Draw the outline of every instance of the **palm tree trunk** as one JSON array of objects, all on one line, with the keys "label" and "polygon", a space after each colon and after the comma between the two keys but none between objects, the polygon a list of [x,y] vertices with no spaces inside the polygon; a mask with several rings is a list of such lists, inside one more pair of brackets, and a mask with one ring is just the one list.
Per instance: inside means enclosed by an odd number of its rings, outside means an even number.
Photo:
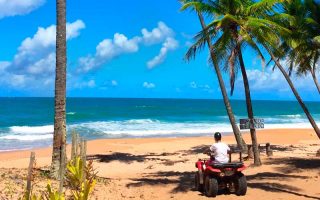
[{"label": "palm tree trunk", "polygon": [[[240,64],[241,72],[242,74],[245,91],[246,103],[247,107],[247,111],[249,120],[253,120],[254,118],[254,113],[253,113],[251,97],[249,83],[248,78],[246,72],[245,65],[243,59],[241,48],[242,47],[238,47],[239,55],[238,53]],[[254,127],[250,129],[251,138],[252,140],[252,144],[254,156],[254,165],[259,166],[261,165],[261,162],[259,149],[256,135],[256,131]]]},{"label": "palm tree trunk", "polygon": [[316,86],[319,93],[320,95],[320,86],[317,79],[314,68],[312,69],[311,70],[311,74],[314,82]]},{"label": "palm tree trunk", "polygon": [[[227,93],[225,86],[220,69],[216,60],[216,58],[214,53],[212,50],[213,48],[210,37],[207,37],[207,42],[209,49],[211,58],[213,62],[213,64],[218,80],[219,84],[222,94],[224,102],[227,112],[233,131],[236,141],[239,147],[243,149],[243,150],[246,149],[246,145],[244,140],[243,139],[240,131],[236,123],[234,115],[232,109]],[[199,11],[198,14],[198,16],[203,30],[207,29],[206,28],[206,27],[203,16],[202,15]]]},{"label": "palm tree trunk", "polygon": [[264,45],[264,46],[270,55],[273,61],[274,61],[276,65],[279,69],[287,81],[291,89],[295,96],[301,107],[305,113],[308,119],[314,130],[319,138],[320,140],[320,131],[319,127],[318,127],[308,109],[305,105],[303,101],[295,88],[289,76],[280,63],[276,58],[268,47]]},{"label": "palm tree trunk", "polygon": [[65,149],[66,141],[66,0],[56,0],[57,23],[56,40],[56,65],[55,88],[55,103],[54,126],[53,146],[52,159],[52,173],[53,177],[57,178],[60,166],[62,156],[61,155],[66,153],[61,149]]}]

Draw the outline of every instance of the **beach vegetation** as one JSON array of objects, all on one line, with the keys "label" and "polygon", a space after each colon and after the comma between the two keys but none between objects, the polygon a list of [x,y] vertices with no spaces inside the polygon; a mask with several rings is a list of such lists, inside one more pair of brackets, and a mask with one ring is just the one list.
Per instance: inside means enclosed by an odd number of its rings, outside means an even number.
[{"label": "beach vegetation", "polygon": [[[67,188],[63,191],[55,190],[50,182],[47,184],[46,189],[42,191],[40,195],[34,193],[31,187],[31,191],[26,190],[22,196],[19,200],[63,200],[67,199],[82,200],[86,200],[90,199],[90,196],[95,186],[97,178],[97,172],[93,166],[93,161],[89,161],[85,166],[83,170],[84,161],[80,157],[76,157],[74,160],[70,160],[67,165],[66,176],[65,181],[63,185]],[[10,189],[8,192],[12,192]]]}]

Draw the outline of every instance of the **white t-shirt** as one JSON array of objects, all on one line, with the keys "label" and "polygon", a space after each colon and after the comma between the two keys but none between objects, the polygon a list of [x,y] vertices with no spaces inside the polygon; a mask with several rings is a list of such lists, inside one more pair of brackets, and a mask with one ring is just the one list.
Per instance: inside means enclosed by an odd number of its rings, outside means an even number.
[{"label": "white t-shirt", "polygon": [[211,151],[214,152],[215,162],[223,163],[227,163],[229,161],[228,152],[230,150],[229,146],[222,142],[217,142],[219,143],[214,143],[210,148]]}]

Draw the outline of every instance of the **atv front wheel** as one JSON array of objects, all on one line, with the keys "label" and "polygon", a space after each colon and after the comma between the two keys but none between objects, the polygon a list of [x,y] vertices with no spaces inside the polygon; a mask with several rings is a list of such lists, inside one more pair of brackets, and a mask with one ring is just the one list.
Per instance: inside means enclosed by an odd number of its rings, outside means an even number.
[{"label": "atv front wheel", "polygon": [[218,193],[218,183],[217,179],[209,176],[207,176],[205,180],[205,195],[209,197],[215,197]]},{"label": "atv front wheel", "polygon": [[202,192],[203,190],[203,184],[200,183],[204,181],[199,180],[203,177],[200,176],[200,172],[198,170],[195,174],[195,181],[194,179],[195,183],[195,190]]},{"label": "atv front wheel", "polygon": [[235,185],[235,194],[239,196],[244,196],[246,194],[247,190],[247,183],[246,178],[242,173],[236,176],[234,181]]}]

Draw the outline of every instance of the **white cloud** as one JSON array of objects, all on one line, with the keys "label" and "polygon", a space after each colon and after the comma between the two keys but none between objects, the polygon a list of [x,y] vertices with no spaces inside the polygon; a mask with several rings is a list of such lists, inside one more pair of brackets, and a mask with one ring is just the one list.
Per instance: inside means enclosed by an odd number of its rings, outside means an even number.
[{"label": "white cloud", "polygon": [[197,82],[193,81],[189,83],[189,87],[195,90],[202,91],[209,93],[214,93],[214,90],[207,84],[198,84]]},{"label": "white cloud", "polygon": [[190,83],[190,87],[195,89],[196,87],[197,89],[197,84],[193,81],[191,82]]},{"label": "white cloud", "polygon": [[83,81],[81,83],[79,79],[78,82],[76,82],[73,86],[73,87],[78,89],[87,88],[92,88],[96,87],[96,85],[95,80]]},{"label": "white cloud", "polygon": [[[32,88],[37,86],[40,87],[44,85],[49,85],[53,83],[55,67],[55,54],[56,26],[52,25],[46,28],[39,27],[37,31],[34,35],[23,40],[21,44],[18,48],[18,51],[14,58],[12,62],[7,62],[5,69],[8,79],[13,79],[6,82],[8,86],[17,87],[24,87],[25,83],[29,83],[28,87]],[[77,37],[80,33],[81,29],[85,28],[85,24],[80,20],[78,20],[72,23],[67,23],[67,40]],[[44,84],[31,84],[31,81],[41,82]]]},{"label": "white cloud", "polygon": [[158,65],[162,63],[165,59],[167,55],[168,51],[173,50],[175,50],[178,46],[178,41],[173,38],[170,37],[166,39],[166,40],[162,45],[162,47],[158,55],[151,60],[147,62],[148,69],[149,68],[153,68]]},{"label": "white cloud", "polygon": [[155,88],[155,84],[154,83],[144,82],[143,85],[144,88],[148,88],[149,89]]},{"label": "white cloud", "polygon": [[159,22],[157,27],[149,31],[145,28],[141,30],[141,36],[135,36],[129,39],[125,34],[115,33],[113,39],[104,39],[97,45],[95,55],[90,55],[83,57],[79,59],[79,67],[77,70],[78,73],[85,73],[97,69],[102,65],[110,61],[116,57],[120,56],[124,54],[134,53],[138,51],[141,44],[148,46],[164,42],[163,43],[160,53],[154,60],[150,65],[154,66],[162,62],[165,58],[168,51],[175,49],[177,45],[177,41],[173,37],[174,33],[164,22]]},{"label": "white cloud", "polygon": [[0,19],[6,17],[14,16],[19,15],[24,15],[29,13],[36,9],[45,3],[45,0],[0,0]]},{"label": "white cloud", "polygon": [[151,31],[149,32],[146,28],[142,29],[142,38],[145,44],[150,45],[159,43],[165,40],[169,37],[171,37],[175,34],[174,33],[171,28],[168,27],[165,23],[160,21],[159,23],[158,21],[158,26]]},{"label": "white cloud", "polygon": [[118,82],[116,80],[112,80],[111,83],[112,86],[117,86],[118,84]]},{"label": "white cloud", "polygon": [[[247,70],[247,75],[249,79],[250,89],[252,94],[263,93],[268,93],[277,94],[282,96],[286,96],[287,98],[292,96],[292,92],[287,82],[281,72],[276,68],[274,71],[270,68],[268,68],[263,71],[255,69]],[[306,76],[297,77],[294,73],[290,77],[295,87],[301,95],[306,92],[311,92],[315,91],[315,86],[312,78],[309,72]],[[236,81],[236,87],[241,87],[241,91],[243,88],[242,76]],[[320,72],[318,70],[318,76],[320,76]],[[239,90],[239,88],[234,90]]]},{"label": "white cloud", "polygon": [[132,53],[138,51],[139,47],[138,46],[138,38],[136,38],[128,39],[125,35],[117,33],[116,32],[113,39],[106,39],[102,41],[98,44],[96,48],[96,52],[95,56],[91,56],[83,57],[79,59],[80,69],[79,67],[77,71],[80,73],[85,73],[98,67],[104,63],[105,63],[117,56],[127,53]]}]

